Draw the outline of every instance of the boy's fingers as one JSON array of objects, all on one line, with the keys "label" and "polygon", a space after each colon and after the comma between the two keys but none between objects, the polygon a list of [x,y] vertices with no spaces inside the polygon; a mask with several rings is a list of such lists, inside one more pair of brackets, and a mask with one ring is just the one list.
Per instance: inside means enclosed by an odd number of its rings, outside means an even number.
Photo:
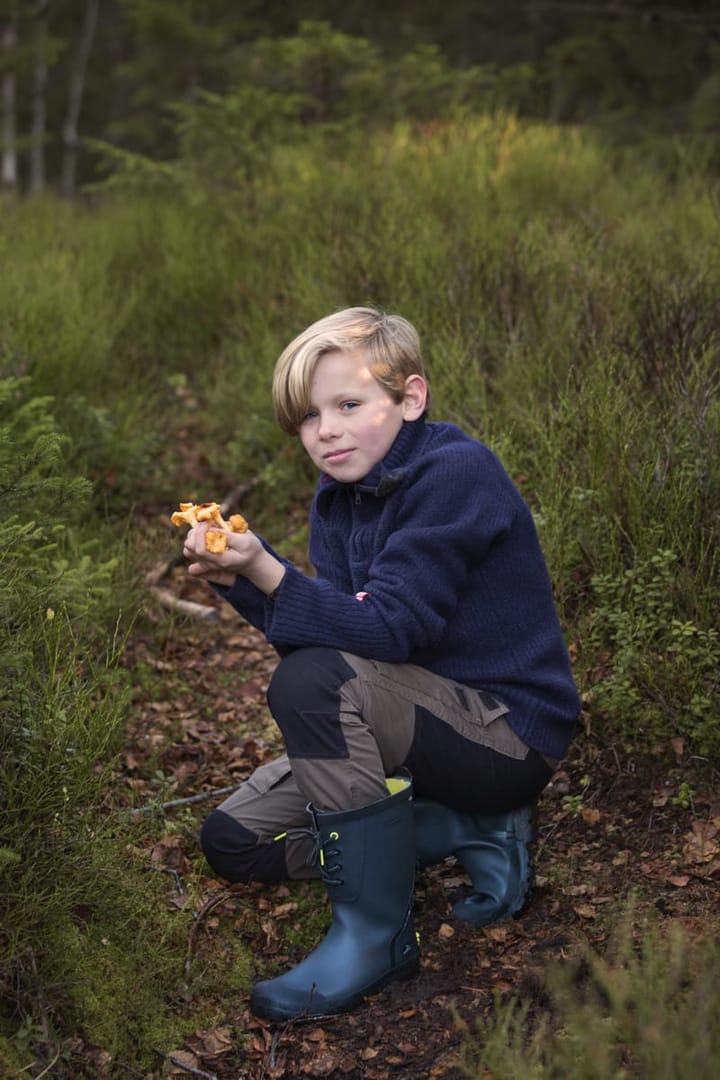
[{"label": "boy's fingers", "polygon": [[195,562],[188,566],[188,573],[207,582],[222,585],[228,587],[233,585],[236,576],[231,572]]},{"label": "boy's fingers", "polygon": [[209,572],[210,568],[202,563],[196,562],[192,562],[187,568],[188,573],[193,576],[201,576]]}]

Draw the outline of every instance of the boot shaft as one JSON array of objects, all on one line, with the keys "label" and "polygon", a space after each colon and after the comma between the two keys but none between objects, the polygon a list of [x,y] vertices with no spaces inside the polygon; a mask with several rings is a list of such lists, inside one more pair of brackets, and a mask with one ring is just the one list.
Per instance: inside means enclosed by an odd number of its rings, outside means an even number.
[{"label": "boot shaft", "polygon": [[[317,846],[320,871],[332,905],[362,902],[368,913],[377,911],[381,913],[386,899],[394,903],[402,897],[413,898],[415,871],[415,830],[412,803],[412,786],[407,780],[400,781],[388,780],[390,793],[387,798],[370,805],[343,812],[324,812],[309,808],[317,831]],[[378,889],[378,882],[384,882],[383,889]]]},{"label": "boot shaft", "polygon": [[318,858],[332,908],[332,923],[324,940],[299,965],[278,978],[256,984],[250,1005],[256,1014],[273,1019],[330,1015],[348,1010],[392,980],[411,978],[418,969],[419,948],[412,920],[415,861],[414,830],[411,786],[407,781],[385,799],[365,807],[345,812],[322,812],[310,808],[317,834]]}]

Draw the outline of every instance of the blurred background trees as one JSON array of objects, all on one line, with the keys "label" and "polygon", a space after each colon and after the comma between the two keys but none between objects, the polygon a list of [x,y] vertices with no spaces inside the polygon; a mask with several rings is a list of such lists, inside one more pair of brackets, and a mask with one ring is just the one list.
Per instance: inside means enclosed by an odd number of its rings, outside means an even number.
[{"label": "blurred background trees", "polygon": [[593,2],[589,0],[509,0],[501,5],[489,0],[400,0],[391,6],[372,0],[302,0],[30,0],[4,0],[0,8],[0,75],[2,82],[2,183],[5,189],[38,192],[48,186],[70,196],[98,174],[97,142],[164,161],[176,157],[180,137],[175,106],[207,101],[206,95],[245,95],[236,101],[236,112],[264,125],[268,105],[297,114],[304,126],[335,121],[406,118],[423,120],[461,102],[478,111],[505,108],[525,117],[560,123],[594,123],[614,142],[688,133],[714,144],[720,125],[720,10],[713,0]]}]

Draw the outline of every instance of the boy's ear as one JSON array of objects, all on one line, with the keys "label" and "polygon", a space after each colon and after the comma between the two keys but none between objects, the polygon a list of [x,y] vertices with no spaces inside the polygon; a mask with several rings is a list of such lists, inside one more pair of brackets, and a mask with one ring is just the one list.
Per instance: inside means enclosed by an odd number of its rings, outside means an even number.
[{"label": "boy's ear", "polygon": [[405,380],[405,395],[403,400],[404,420],[418,420],[425,411],[427,402],[428,392],[427,384],[424,378],[418,374],[412,374]]}]

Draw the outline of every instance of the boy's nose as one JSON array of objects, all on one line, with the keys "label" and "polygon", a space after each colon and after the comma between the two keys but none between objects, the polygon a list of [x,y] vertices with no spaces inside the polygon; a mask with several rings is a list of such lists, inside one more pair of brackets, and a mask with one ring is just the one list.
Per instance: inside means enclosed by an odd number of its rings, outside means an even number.
[{"label": "boy's nose", "polygon": [[330,416],[326,417],[321,416],[318,428],[318,435],[321,440],[325,440],[335,438],[339,433],[337,421]]}]

